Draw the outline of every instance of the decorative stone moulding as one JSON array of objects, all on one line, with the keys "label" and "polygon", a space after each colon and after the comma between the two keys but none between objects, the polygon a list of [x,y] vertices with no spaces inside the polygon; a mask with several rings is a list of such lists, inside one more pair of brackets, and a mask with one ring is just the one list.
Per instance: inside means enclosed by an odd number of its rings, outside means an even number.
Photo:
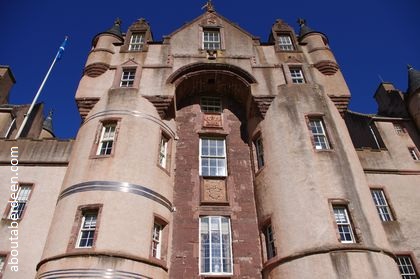
[{"label": "decorative stone moulding", "polygon": [[339,68],[338,64],[332,61],[320,61],[314,65],[322,74],[327,75],[333,75],[337,72]]},{"label": "decorative stone moulding", "polygon": [[90,111],[99,100],[99,98],[78,98],[80,99],[76,99],[76,101],[78,108],[80,114],[83,120],[84,120]]},{"label": "decorative stone moulding", "polygon": [[173,96],[142,96],[145,98],[153,104],[158,112],[161,119],[165,119],[174,115],[173,106]]},{"label": "decorative stone moulding", "polygon": [[109,68],[110,67],[108,64],[102,63],[94,63],[85,67],[84,71],[84,75],[86,75],[93,78],[101,75],[106,72]]},{"label": "decorative stone moulding", "polygon": [[203,127],[206,128],[223,128],[222,117],[222,115],[221,114],[209,113],[205,113],[203,116]]},{"label": "decorative stone moulding", "polygon": [[340,114],[343,115],[347,110],[350,99],[350,97],[346,96],[329,96],[331,100],[332,100]]},{"label": "decorative stone moulding", "polygon": [[253,97],[262,118],[265,118],[265,115],[271,104],[274,98],[274,96],[255,96]]}]

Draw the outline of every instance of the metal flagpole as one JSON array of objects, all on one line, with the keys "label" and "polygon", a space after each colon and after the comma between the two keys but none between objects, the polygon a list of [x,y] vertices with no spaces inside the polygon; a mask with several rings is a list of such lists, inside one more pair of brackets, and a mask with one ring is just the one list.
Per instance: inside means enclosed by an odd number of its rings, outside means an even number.
[{"label": "metal flagpole", "polygon": [[67,40],[68,40],[68,36],[66,36],[64,41],[60,47],[49,69],[34,98],[28,111],[25,116],[23,121],[14,139],[18,139],[21,135],[22,132],[25,127],[28,120],[33,109],[42,90],[46,81],[48,78],[57,60],[61,58],[62,54],[64,51]]}]

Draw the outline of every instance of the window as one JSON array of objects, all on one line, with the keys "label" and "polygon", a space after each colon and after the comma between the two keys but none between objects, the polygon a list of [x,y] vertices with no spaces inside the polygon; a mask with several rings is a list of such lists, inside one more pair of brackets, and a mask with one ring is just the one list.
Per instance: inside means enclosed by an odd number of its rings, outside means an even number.
[{"label": "window", "polygon": [[226,217],[214,216],[200,217],[200,274],[232,274],[232,258],[231,235],[230,219]]},{"label": "window", "polygon": [[401,135],[405,133],[405,130],[402,124],[398,123],[393,123],[394,128],[395,132],[399,135]]},{"label": "window", "polygon": [[377,208],[380,219],[385,222],[388,221],[392,221],[393,219],[388,203],[383,190],[381,189],[372,189],[371,192],[372,197],[376,207]]},{"label": "window", "polygon": [[104,124],[102,128],[101,133],[100,139],[97,151],[97,155],[109,155],[111,154],[115,139],[115,136],[117,123],[113,122],[113,123]]},{"label": "window", "polygon": [[221,49],[221,45],[220,34],[219,30],[213,29],[204,29],[203,32],[203,49],[208,50],[214,50]]},{"label": "window", "polygon": [[160,259],[161,257],[161,251],[162,233],[163,227],[161,224],[155,223],[154,222],[152,237],[152,256],[155,258]]},{"label": "window", "polygon": [[201,97],[200,101],[201,111],[205,113],[220,113],[222,112],[222,108],[221,99],[218,97]]},{"label": "window", "polygon": [[337,225],[341,243],[354,243],[355,241],[353,231],[348,213],[347,207],[345,206],[333,206],[333,210],[336,222]]},{"label": "window", "polygon": [[[11,205],[10,210],[8,215],[8,219],[17,220],[22,218],[24,212],[29,199],[30,194],[32,189],[32,185],[19,185],[19,189],[17,194],[16,203],[11,203]],[[17,206],[12,206],[12,205],[16,205]]]},{"label": "window", "polygon": [[257,159],[258,169],[261,169],[264,165],[264,152],[262,139],[263,138],[259,137],[255,140],[254,145],[255,143],[256,155]]},{"label": "window", "polygon": [[330,149],[330,145],[327,136],[324,126],[323,120],[320,118],[310,118],[309,121],[309,127],[312,133],[315,149],[320,150],[325,150]]},{"label": "window", "polygon": [[168,147],[169,139],[164,135],[162,135],[161,138],[159,150],[159,164],[161,167],[166,169],[167,168],[168,156]]},{"label": "window", "polygon": [[144,45],[145,35],[144,33],[133,33],[130,40],[129,49],[131,51],[140,51],[142,50]]},{"label": "window", "polygon": [[417,274],[411,258],[410,256],[406,255],[402,256],[397,256],[397,261],[399,269],[403,279],[418,279]]},{"label": "window", "polygon": [[227,176],[226,165],[226,158],[225,139],[211,138],[200,138],[200,175],[205,176]]},{"label": "window", "polygon": [[275,242],[274,238],[272,226],[271,223],[264,228],[264,233],[266,245],[267,255],[267,260],[268,260],[276,256],[276,250],[274,240]]},{"label": "window", "polygon": [[133,87],[134,82],[135,78],[136,69],[123,69],[120,85],[120,87]]},{"label": "window", "polygon": [[98,213],[97,211],[88,211],[83,213],[82,223],[81,225],[77,243],[77,248],[89,248],[93,247],[93,245],[95,233],[97,221],[97,217]]},{"label": "window", "polygon": [[292,78],[292,82],[296,84],[301,84],[305,83],[305,80],[303,75],[302,70],[301,68],[290,68],[291,78]]},{"label": "window", "polygon": [[6,263],[6,255],[0,255],[0,278],[2,278],[2,274],[3,275]]},{"label": "window", "polygon": [[288,35],[280,35],[282,34],[278,35],[278,40],[280,49],[283,50],[289,51],[294,50],[294,47],[290,36]]},{"label": "window", "polygon": [[413,159],[413,160],[418,161],[420,160],[419,155],[419,154],[418,150],[414,147],[410,148],[409,149],[410,154]]}]

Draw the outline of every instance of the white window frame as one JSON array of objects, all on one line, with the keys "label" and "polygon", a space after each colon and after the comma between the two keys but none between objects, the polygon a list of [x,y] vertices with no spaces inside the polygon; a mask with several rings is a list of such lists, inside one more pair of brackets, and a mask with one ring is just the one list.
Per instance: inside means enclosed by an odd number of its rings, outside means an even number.
[{"label": "white window frame", "polygon": [[397,262],[400,273],[403,279],[417,279],[417,273],[414,265],[411,256],[407,255],[398,255],[397,258]]},{"label": "white window frame", "polygon": [[120,87],[126,88],[129,87],[133,87],[135,79],[136,71],[136,69],[134,68],[126,68],[122,70],[122,71],[120,83]]},{"label": "white window frame", "polygon": [[347,206],[341,205],[333,205],[333,211],[341,243],[356,243],[355,238],[351,222],[350,215],[349,217]]},{"label": "white window frame", "polygon": [[[101,133],[96,154],[98,156],[110,156],[115,146],[115,139],[117,127],[117,123],[115,122],[112,122],[108,123],[104,123],[101,129]],[[108,146],[111,145],[111,147]],[[108,152],[109,149],[109,154]]]},{"label": "white window frame", "polygon": [[202,96],[200,99],[200,107],[202,112],[205,113],[222,113],[222,102],[220,97],[214,97],[206,96]]},{"label": "white window frame", "polygon": [[7,263],[7,255],[3,254],[0,254],[0,279],[1,277],[4,273],[5,272],[3,272]]},{"label": "white window frame", "polygon": [[[83,212],[82,222],[80,227],[77,241],[76,248],[92,248],[94,244],[95,237],[97,225],[98,217],[98,212],[96,211],[86,211],[88,212]],[[84,246],[81,246],[82,238],[82,237],[84,233],[88,233],[88,240]],[[86,220],[87,218],[88,217],[94,217],[94,221],[91,219]],[[92,241],[91,245],[88,245],[89,241],[90,238]],[[91,222],[88,226],[87,222]],[[92,233],[92,235],[89,234]],[[87,225],[86,227],[84,226]]]},{"label": "white window frame", "polygon": [[[199,147],[199,174],[200,176],[211,177],[226,177],[227,175],[227,165],[226,146],[226,142],[225,138],[211,137],[202,137],[200,138]],[[223,154],[215,155],[205,154],[204,155],[202,151],[203,147],[203,140],[207,140],[212,141],[219,143],[222,142],[223,150]],[[216,164],[216,174],[214,175],[211,174],[211,159],[215,160]],[[203,173],[203,161],[208,159],[208,169],[209,169],[207,173]],[[224,167],[220,173],[219,172],[219,162],[223,162],[224,166]],[[216,153],[219,146],[220,145],[216,144]]]},{"label": "white window frame", "polygon": [[291,77],[292,83],[297,84],[302,84],[306,83],[305,80],[302,69],[301,67],[291,67],[289,68]]},{"label": "white window frame", "polygon": [[221,34],[220,29],[206,28],[203,29],[202,38],[202,44],[203,42],[202,48],[205,50],[220,50],[221,48]]},{"label": "white window frame", "polygon": [[394,121],[393,125],[394,129],[396,133],[396,134],[401,135],[405,133],[405,130],[402,124],[400,123],[395,123]]},{"label": "white window frame", "polygon": [[137,33],[132,33],[130,40],[129,47],[129,51],[142,51],[145,43],[145,33],[143,32],[139,32]]},{"label": "white window frame", "polygon": [[278,34],[278,45],[280,49],[280,50],[289,51],[293,51],[294,49],[294,47],[292,39],[290,35],[286,34]]},{"label": "white window frame", "polygon": [[414,161],[419,161],[420,159],[419,153],[417,149],[418,148],[412,147],[408,148],[409,151],[411,156]]},{"label": "white window frame", "polygon": [[166,169],[168,164],[168,154],[169,138],[162,134],[161,137],[159,148],[159,164],[162,168]]},{"label": "white window frame", "polygon": [[323,119],[320,117],[308,117],[309,127],[313,138],[315,149],[320,150],[327,150],[331,149],[331,148],[327,134],[325,129],[325,125]]},{"label": "white window frame", "polygon": [[32,185],[22,184],[20,184],[19,187],[18,191],[16,196],[17,196],[16,200],[12,200],[17,202],[17,207],[14,207],[10,206],[9,214],[8,215],[7,219],[12,219],[12,214],[13,215],[14,215],[18,218],[13,218],[14,219],[18,219],[18,220],[22,219],[22,217],[26,209],[29,198],[32,191]]},{"label": "white window frame", "polygon": [[264,150],[262,138],[263,137],[259,136],[255,139],[254,143],[256,152],[257,162],[257,164],[258,170],[262,168],[265,164],[264,155]]},{"label": "white window frame", "polygon": [[277,252],[276,251],[274,233],[272,228],[272,224],[268,224],[264,229],[264,233],[266,246],[267,256],[267,260],[268,260],[276,256]]},{"label": "white window frame", "polygon": [[151,254],[152,252],[152,257],[159,259],[161,259],[161,253],[162,239],[163,225],[155,222],[153,226],[152,239],[152,245],[151,250],[152,248]]},{"label": "white window frame", "polygon": [[[233,265],[232,242],[232,237],[231,222],[230,218],[222,216],[204,216],[199,218],[199,245],[200,249],[199,254],[199,273],[207,275],[233,275]],[[203,232],[202,223],[204,219],[208,219],[208,233],[207,233],[209,252],[209,271],[203,270],[204,260],[202,256],[203,243],[202,242],[202,236]],[[220,262],[221,271],[217,271],[213,270],[214,260],[219,258],[213,256],[215,246],[220,249]],[[227,221],[228,229],[228,235],[227,239],[228,243],[222,243],[224,242],[222,226],[222,220]],[[226,266],[227,271],[224,271],[223,260],[224,260],[223,253],[223,246],[228,247],[226,259],[229,263]],[[217,238],[217,231],[219,234],[218,236],[220,241],[215,244],[211,236],[211,231],[214,231]],[[218,226],[219,230],[212,230],[212,220],[216,220],[218,222]]]},{"label": "white window frame", "polygon": [[372,198],[377,209],[380,219],[384,222],[392,221],[394,220],[393,216],[383,189],[371,189],[371,192]]}]

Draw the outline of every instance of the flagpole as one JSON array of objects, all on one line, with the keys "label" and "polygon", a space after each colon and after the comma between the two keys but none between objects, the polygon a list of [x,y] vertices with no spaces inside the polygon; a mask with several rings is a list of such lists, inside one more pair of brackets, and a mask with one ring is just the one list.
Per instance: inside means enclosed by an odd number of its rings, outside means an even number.
[{"label": "flagpole", "polygon": [[28,120],[33,109],[42,90],[54,66],[56,62],[61,56],[64,50],[65,45],[68,39],[67,35],[64,41],[60,47],[52,63],[37,92],[33,100],[29,109],[25,115],[24,119],[14,139],[18,139],[21,135],[22,132],[25,127]]}]

